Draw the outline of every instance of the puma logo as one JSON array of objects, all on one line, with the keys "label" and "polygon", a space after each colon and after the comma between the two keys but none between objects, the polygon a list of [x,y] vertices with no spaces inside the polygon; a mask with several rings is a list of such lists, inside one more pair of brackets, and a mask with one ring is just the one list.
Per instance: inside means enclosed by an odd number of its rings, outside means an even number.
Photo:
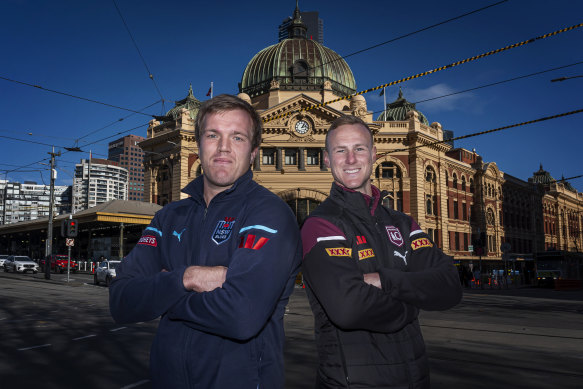
[{"label": "puma logo", "polygon": [[173,231],[173,236],[176,236],[178,239],[180,243],[181,239],[181,236],[186,229],[185,227],[179,234],[177,231]]},{"label": "puma logo", "polygon": [[398,252],[399,251],[394,251],[394,255],[399,257],[402,258],[406,265],[407,265],[407,262],[406,257],[408,250],[407,252],[406,250],[404,255]]}]

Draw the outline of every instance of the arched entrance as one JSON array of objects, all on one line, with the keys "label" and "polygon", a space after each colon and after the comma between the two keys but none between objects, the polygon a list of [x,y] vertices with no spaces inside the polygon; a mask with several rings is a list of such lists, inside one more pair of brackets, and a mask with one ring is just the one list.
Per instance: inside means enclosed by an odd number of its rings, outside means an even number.
[{"label": "arched entrance", "polygon": [[327,194],[313,189],[299,188],[283,191],[278,193],[278,196],[288,204],[296,216],[296,217],[298,223],[300,226],[307,217],[320,203],[326,199]]}]

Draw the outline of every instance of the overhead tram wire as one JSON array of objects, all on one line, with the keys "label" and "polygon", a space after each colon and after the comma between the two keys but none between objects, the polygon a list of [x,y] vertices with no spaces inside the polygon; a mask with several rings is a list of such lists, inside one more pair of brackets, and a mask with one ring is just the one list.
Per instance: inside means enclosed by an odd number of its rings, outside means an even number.
[{"label": "overhead tram wire", "polygon": [[523,122],[509,125],[479,132],[460,136],[439,141],[430,142],[422,145],[415,146],[392,150],[382,153],[377,155],[377,158],[382,157],[386,155],[395,153],[413,150],[425,147],[429,147],[453,141],[458,140],[479,136],[513,128],[523,126],[540,122],[559,118],[576,114],[583,112],[583,108],[576,110],[572,111]]},{"label": "overhead tram wire", "polygon": [[[454,92],[447,94],[413,102],[413,104],[417,104],[435,100],[451,96],[468,92],[484,88],[501,84],[533,76],[565,68],[578,65],[583,64],[583,61],[574,63],[541,71],[508,79],[505,80],[487,84],[480,86],[467,89],[460,91]],[[381,110],[372,112],[373,115],[379,113],[386,111],[386,109]]]},{"label": "overhead tram wire", "polygon": [[162,113],[165,109],[164,102],[165,100],[155,80],[153,75],[148,66],[129,28],[117,4],[115,0],[112,1],[116,9],[118,14],[122,21],[142,61],[148,73],[149,78],[151,79],[157,92],[161,99],[162,103]]},{"label": "overhead tram wire", "polygon": [[448,23],[482,11],[495,6],[499,5],[503,3],[508,2],[508,0],[504,0],[497,2],[475,10],[462,14],[434,24],[391,39],[360,50],[354,52],[340,57],[311,68],[308,70],[316,69],[337,61],[368,51],[373,49],[411,36],[431,29]]},{"label": "overhead tram wire", "polygon": [[516,43],[494,50],[461,60],[430,70],[407,77],[371,88],[359,92],[322,103],[289,112],[285,114],[278,115],[264,120],[265,123],[281,118],[293,115],[300,112],[307,111],[317,108],[326,106],[339,101],[351,99],[353,97],[371,92],[407,81],[418,78],[457,66],[509,50],[550,37],[578,28],[583,27],[583,23],[578,24],[545,34],[520,42]]},{"label": "overhead tram wire", "polygon": [[47,88],[42,87],[42,86],[12,79],[6,77],[0,76],[0,79],[11,82],[32,87],[49,92],[58,94],[66,96],[85,101],[94,103],[110,107],[147,116],[152,116],[149,114],[111,104],[79,96]]}]

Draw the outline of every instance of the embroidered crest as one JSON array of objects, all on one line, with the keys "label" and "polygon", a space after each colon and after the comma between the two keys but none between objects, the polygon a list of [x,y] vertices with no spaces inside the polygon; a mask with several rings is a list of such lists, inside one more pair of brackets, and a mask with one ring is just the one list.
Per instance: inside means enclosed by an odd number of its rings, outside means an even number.
[{"label": "embroidered crest", "polygon": [[393,244],[399,247],[401,247],[402,246],[404,242],[403,238],[399,229],[393,226],[385,226],[389,239]]},{"label": "embroidered crest", "polygon": [[155,236],[147,235],[145,235],[140,238],[137,244],[140,245],[146,245],[154,247],[157,247],[157,241]]},{"label": "embroidered crest", "polygon": [[341,248],[327,248],[325,249],[328,255],[331,256],[345,256],[350,257],[352,254],[352,249],[350,248],[345,248],[339,247]]},{"label": "embroidered crest", "polygon": [[222,220],[218,221],[216,226],[212,235],[212,240],[218,245],[222,244],[230,238],[235,222],[235,218],[231,217],[226,217]]},{"label": "embroidered crest", "polygon": [[358,251],[358,259],[361,260],[362,260],[376,256],[373,250],[374,249],[365,249]]}]

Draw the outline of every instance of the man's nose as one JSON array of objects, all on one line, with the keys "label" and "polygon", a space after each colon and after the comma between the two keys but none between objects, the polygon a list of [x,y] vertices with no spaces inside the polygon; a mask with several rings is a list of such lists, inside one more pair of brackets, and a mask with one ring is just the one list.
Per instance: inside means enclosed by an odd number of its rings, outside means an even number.
[{"label": "man's nose", "polygon": [[225,137],[221,137],[219,138],[218,147],[219,151],[224,152],[229,152],[231,147],[229,139]]},{"label": "man's nose", "polygon": [[347,151],[346,156],[346,163],[351,164],[355,163],[356,161],[355,153],[352,151]]}]

